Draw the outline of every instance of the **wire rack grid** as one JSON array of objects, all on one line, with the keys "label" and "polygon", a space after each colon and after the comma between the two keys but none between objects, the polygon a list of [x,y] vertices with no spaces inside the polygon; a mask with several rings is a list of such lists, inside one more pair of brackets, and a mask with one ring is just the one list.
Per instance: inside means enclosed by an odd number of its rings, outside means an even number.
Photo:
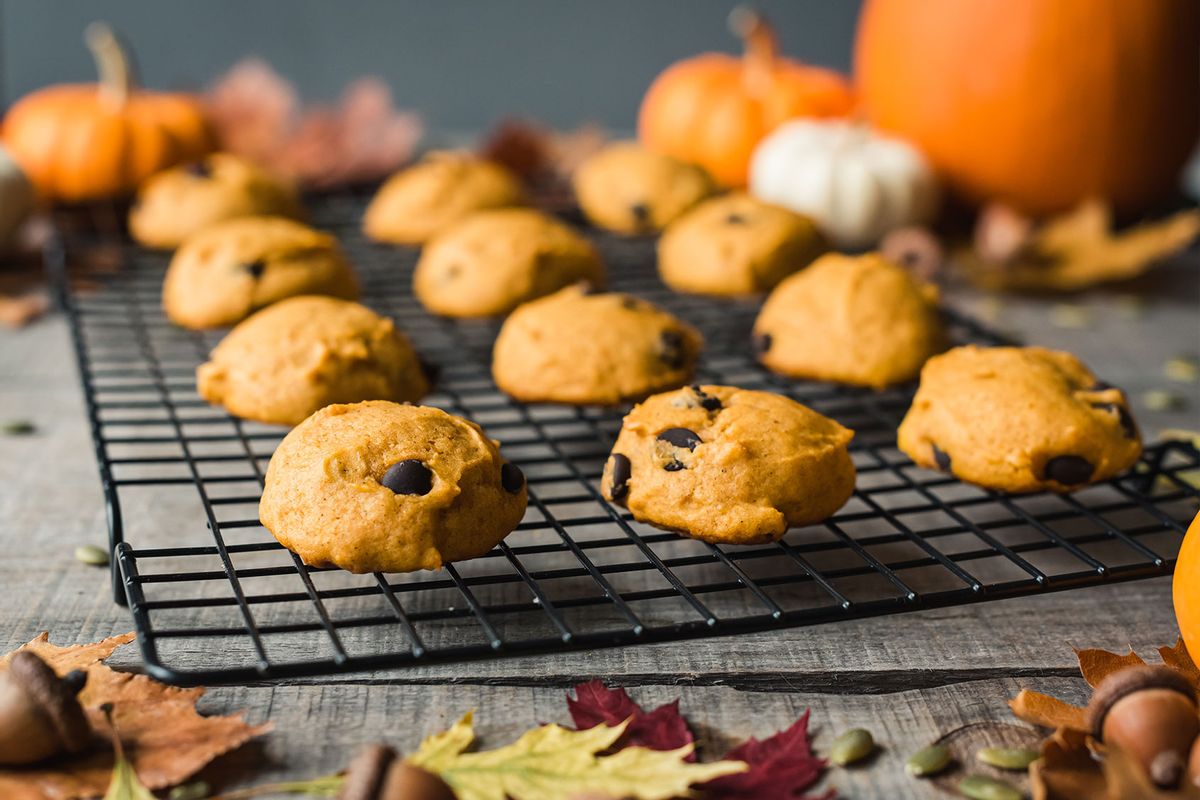
[{"label": "wire rack grid", "polygon": [[[363,277],[365,302],[395,319],[441,376],[427,402],[480,422],[527,475],[530,507],[519,528],[487,556],[432,572],[358,575],[310,568],[280,546],[258,522],[257,506],[267,461],[286,430],[233,418],[197,397],[193,373],[223,333],[183,331],[167,322],[158,303],[167,256],[138,248],[113,234],[66,233],[51,261],[69,318],[104,493],[114,561],[114,598],[130,605],[147,671],[168,683],[191,684],[319,674],[754,631],[961,604],[1169,573],[1198,494],[1182,473],[1200,466],[1200,453],[1181,442],[1149,447],[1137,468],[1121,478],[1068,495],[1010,496],[962,484],[951,477],[918,468],[895,448],[895,429],[911,401],[912,385],[879,392],[779,378],[755,364],[748,345],[755,304],[675,295],[657,280],[652,242],[589,232],[605,256],[613,286],[660,304],[700,328],[708,342],[697,380],[774,391],[794,398],[857,431],[851,449],[859,476],[853,499],[826,523],[792,531],[776,544],[740,547],[705,544],[646,526],[601,498],[598,480],[622,418],[622,409],[521,404],[498,392],[489,375],[490,349],[499,323],[454,321],[427,315],[408,290],[416,252],[373,245],[358,232],[364,197],[348,192],[314,199],[314,223],[337,234]],[[111,263],[110,273],[82,288],[68,278],[64,263],[99,249]],[[956,341],[995,344],[1001,340],[968,318],[947,314]]]}]

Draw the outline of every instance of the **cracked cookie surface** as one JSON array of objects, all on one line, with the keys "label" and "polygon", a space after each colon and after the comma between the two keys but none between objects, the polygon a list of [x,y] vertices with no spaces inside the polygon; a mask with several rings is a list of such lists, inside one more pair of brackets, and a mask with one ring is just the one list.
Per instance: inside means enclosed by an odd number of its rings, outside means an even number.
[{"label": "cracked cookie surface", "polygon": [[635,407],[627,416],[603,472],[601,489],[606,499],[625,505],[637,520],[713,543],[746,544],[778,540],[791,527],[813,524],[828,518],[847,501],[854,489],[855,469],[847,448],[854,432],[801,404],[780,395],[725,386],[694,386],[655,395]]},{"label": "cracked cookie surface", "polygon": [[1114,476],[1134,465],[1142,451],[1140,435],[1122,391],[1098,380],[1083,363],[1069,353],[1041,348],[963,346],[930,359],[922,371],[918,391],[898,433],[898,447],[922,467],[941,470],[979,486],[1013,492],[1047,490],[1065,493]]}]

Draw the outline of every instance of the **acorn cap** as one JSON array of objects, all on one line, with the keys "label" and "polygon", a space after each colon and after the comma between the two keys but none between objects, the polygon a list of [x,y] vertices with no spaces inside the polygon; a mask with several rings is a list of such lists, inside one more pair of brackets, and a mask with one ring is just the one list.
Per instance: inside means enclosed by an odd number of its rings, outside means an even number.
[{"label": "acorn cap", "polygon": [[376,744],[364,748],[353,760],[348,767],[341,790],[336,800],[377,800],[390,766],[397,759],[397,753],[391,746]]},{"label": "acorn cap", "polygon": [[76,697],[86,680],[86,673],[77,670],[62,679],[38,656],[28,651],[19,651],[13,657],[9,665],[9,675],[33,701],[50,722],[56,732],[65,751],[74,754],[86,749],[91,742],[92,730]]},{"label": "acorn cap", "polygon": [[1168,667],[1156,665],[1146,665],[1120,670],[1105,678],[1096,689],[1086,710],[1086,720],[1094,738],[1101,741],[1104,722],[1108,713],[1117,702],[1130,694],[1149,689],[1164,689],[1176,692],[1196,703],[1196,691],[1190,681],[1179,672]]}]

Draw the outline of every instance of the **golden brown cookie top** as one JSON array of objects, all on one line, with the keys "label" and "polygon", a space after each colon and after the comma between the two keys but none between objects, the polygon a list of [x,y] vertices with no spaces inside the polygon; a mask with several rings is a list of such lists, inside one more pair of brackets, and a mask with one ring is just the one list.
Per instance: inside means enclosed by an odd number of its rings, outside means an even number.
[{"label": "golden brown cookie top", "polygon": [[589,157],[580,165],[573,178],[575,193],[583,212],[593,224],[623,234],[644,234],[661,230],[690,208],[713,193],[716,187],[711,178],[702,168],[647,150],[635,142],[617,142]]},{"label": "golden brown cookie top", "polygon": [[640,399],[651,393],[683,385],[690,380],[704,340],[692,326],[650,303],[625,294],[596,292],[590,286],[576,285],[521,305],[506,319],[493,348],[493,374],[500,389],[525,402],[554,402],[580,404],[611,404]]},{"label": "golden brown cookie top", "polygon": [[300,296],[280,301],[256,313],[237,325],[214,349],[208,362],[197,368],[198,393],[210,402],[224,404],[234,415],[270,423],[295,425],[324,405],[374,399],[417,401],[428,391],[428,383],[414,349],[392,321],[355,302],[320,296]]},{"label": "golden brown cookie top", "polygon": [[314,566],[337,566],[353,572],[397,572],[439,568],[443,563],[483,555],[515,527],[524,514],[527,496],[522,471],[504,461],[496,445],[477,424],[435,408],[376,401],[325,407],[301,423],[284,438],[270,460],[260,507],[260,519],[279,541]]},{"label": "golden brown cookie top", "polygon": [[949,471],[961,479],[984,486],[1018,492],[1041,490],[1066,491],[1113,476],[1132,465],[1141,454],[1141,438],[1122,391],[1097,380],[1087,367],[1070,353],[1035,347],[978,347],[973,345],[955,348],[928,361],[921,373],[921,384],[898,434],[900,448],[922,466]]},{"label": "golden brown cookie top", "polygon": [[357,280],[333,236],[281,217],[243,217],[218,223],[189,238],[173,257],[164,280],[163,305],[170,320],[188,328],[208,328],[234,324],[256,310],[284,298],[305,294],[322,294],[354,300],[358,295]]},{"label": "golden brown cookie top", "polygon": [[140,187],[129,217],[130,232],[137,241],[148,246],[169,249],[177,247],[192,235],[222,220],[248,216],[270,216],[303,217],[303,211],[296,186],[285,178],[271,173],[245,159],[226,153],[213,153],[198,162],[166,170],[153,176]]},{"label": "golden brown cookie top", "polygon": [[833,253],[820,257],[812,265],[783,281],[768,297],[754,325],[754,347],[763,365],[784,375],[880,388],[915,378],[925,360],[945,347],[945,333],[937,306],[938,290],[876,253],[854,256]]},{"label": "golden brown cookie top", "polygon": [[736,192],[703,201],[668,226],[658,244],[659,270],[664,282],[677,291],[717,295],[744,295],[770,290],[786,277],[806,266],[824,250],[825,244],[814,223],[808,218],[785,208],[760,201],[745,193]]},{"label": "golden brown cookie top", "polygon": [[424,248],[414,273],[414,291],[420,301],[433,313],[450,316],[479,317],[506,313],[521,303],[550,293],[579,281],[586,281],[601,287],[605,282],[603,266],[597,251],[589,241],[563,223],[543,213],[530,209],[511,208],[475,212],[438,235]]},{"label": "golden brown cookie top", "polygon": [[474,211],[523,205],[527,203],[524,189],[519,179],[506,168],[493,162],[464,153],[435,152],[426,156],[422,161],[395,174],[384,183],[366,209],[364,220],[364,233],[377,241],[401,244],[422,244]]}]

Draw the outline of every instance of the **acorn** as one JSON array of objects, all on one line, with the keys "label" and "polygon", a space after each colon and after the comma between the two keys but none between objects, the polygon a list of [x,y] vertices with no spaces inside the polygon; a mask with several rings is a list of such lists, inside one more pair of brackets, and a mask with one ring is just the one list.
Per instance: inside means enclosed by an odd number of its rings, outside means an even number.
[{"label": "acorn", "polygon": [[889,260],[903,267],[919,279],[932,282],[940,275],[945,263],[945,255],[942,245],[934,233],[927,228],[918,226],[896,228],[884,236],[880,243],[879,250]]},{"label": "acorn", "polygon": [[1200,717],[1195,690],[1183,674],[1164,666],[1142,666],[1122,670],[1111,675],[1098,686],[1087,709],[1087,720],[1093,736],[1126,752],[1142,767],[1155,785],[1164,789],[1176,789],[1184,774],[1193,745],[1200,731]]},{"label": "acorn", "polygon": [[455,794],[447,784],[436,774],[409,764],[400,759],[396,751],[388,745],[376,744],[367,747],[357,755],[348,767],[343,784],[336,800],[455,800]]},{"label": "acorn", "polygon": [[30,764],[64,753],[71,754],[83,752],[92,742],[92,730],[76,697],[86,681],[86,673],[77,669],[60,679],[48,665],[32,652],[19,651],[13,657],[7,670],[0,672],[0,765],[11,766]]}]

